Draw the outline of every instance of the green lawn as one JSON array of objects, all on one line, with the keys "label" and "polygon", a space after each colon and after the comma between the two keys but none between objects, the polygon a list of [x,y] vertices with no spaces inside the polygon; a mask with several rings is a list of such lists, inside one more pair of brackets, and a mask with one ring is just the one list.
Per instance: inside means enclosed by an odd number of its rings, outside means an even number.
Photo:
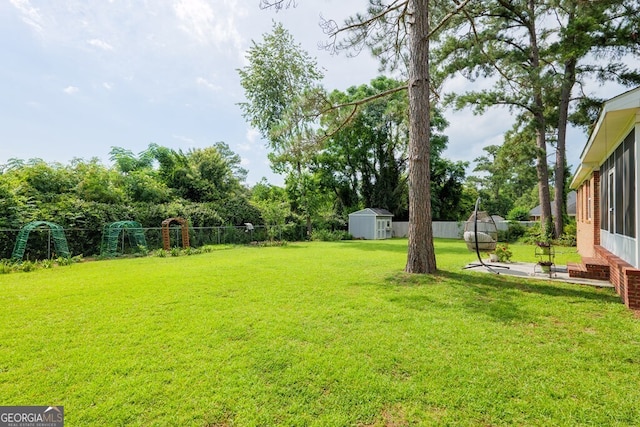
[{"label": "green lawn", "polygon": [[[433,276],[409,276],[402,273],[406,256],[406,240],[290,244],[283,247],[238,247],[195,256],[138,258],[84,263],[50,270],[0,275],[0,405],[64,405],[66,425],[249,426],[253,425],[382,426],[429,425],[492,426],[639,425],[640,417],[640,323],[611,290],[493,275],[460,269],[475,258],[461,241],[437,241],[439,273]],[[532,246],[513,246],[515,261],[535,260]],[[567,259],[580,259],[569,252]]]}]

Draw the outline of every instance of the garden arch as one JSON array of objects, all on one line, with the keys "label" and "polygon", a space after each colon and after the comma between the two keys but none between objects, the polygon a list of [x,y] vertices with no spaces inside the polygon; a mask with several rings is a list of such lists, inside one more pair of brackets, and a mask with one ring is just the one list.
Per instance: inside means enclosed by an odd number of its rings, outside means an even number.
[{"label": "garden arch", "polygon": [[30,232],[35,229],[44,226],[48,227],[50,231],[49,231],[54,243],[55,252],[58,256],[68,258],[70,257],[67,240],[63,228],[55,223],[44,221],[35,221],[27,224],[21,229],[17,237],[12,255],[12,259],[20,260],[23,258]]},{"label": "garden arch", "polygon": [[179,224],[181,229],[182,247],[187,249],[190,245],[188,222],[186,219],[179,217],[175,217],[166,219],[162,223],[162,234],[163,246],[164,250],[170,250],[171,246],[170,241],[170,225],[175,222]]},{"label": "garden arch", "polygon": [[125,235],[128,238],[130,246],[138,251],[143,247],[147,246],[146,241],[142,227],[140,223],[135,221],[119,221],[110,224],[104,228],[102,237],[101,252],[102,256],[110,257],[115,256],[118,252],[118,244],[121,231],[122,232],[123,244]]}]

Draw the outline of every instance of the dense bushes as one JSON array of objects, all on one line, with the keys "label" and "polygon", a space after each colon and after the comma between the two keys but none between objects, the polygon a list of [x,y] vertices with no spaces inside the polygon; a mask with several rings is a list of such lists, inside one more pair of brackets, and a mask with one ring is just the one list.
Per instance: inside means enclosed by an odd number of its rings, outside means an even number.
[{"label": "dense bushes", "polygon": [[508,230],[499,230],[498,235],[498,241],[503,242],[508,242],[510,243],[515,242],[526,234],[527,228],[521,224],[517,221],[508,221]]},{"label": "dense bushes", "polygon": [[353,237],[347,232],[338,230],[334,231],[323,229],[318,229],[313,231],[311,236],[311,240],[318,241],[330,241],[351,240]]},{"label": "dense bushes", "polygon": [[524,207],[514,207],[508,212],[507,217],[508,220],[517,221],[528,221],[530,217],[530,210]]},{"label": "dense bushes", "polygon": [[[576,246],[576,234],[577,230],[575,220],[570,220],[565,226],[565,233],[554,240],[555,244],[566,246]],[[525,233],[520,240],[525,243],[534,244],[538,242],[545,241],[547,240],[542,230],[540,223],[536,223],[527,228]]]},{"label": "dense bushes", "polygon": [[[249,222],[258,225],[263,224],[260,210],[250,203],[250,190],[241,184],[247,173],[240,166],[240,159],[224,143],[216,143],[212,147],[190,150],[186,153],[151,144],[147,150],[137,156],[127,150],[115,147],[111,153],[114,166],[106,167],[96,159],[88,161],[77,159],[66,165],[45,162],[39,159],[24,161],[14,159],[10,164],[0,166],[0,258],[10,258],[18,230],[31,221],[46,221],[56,223],[65,229],[71,254],[96,255],[100,253],[103,228],[116,221],[136,220],[146,229],[159,229],[163,220],[174,217],[183,217],[189,221],[194,241],[200,243],[215,243],[226,240],[247,241],[251,238],[233,230],[202,233],[195,230],[204,227],[237,226]],[[48,230],[34,230],[29,237],[28,251],[25,256],[32,260],[50,257]],[[146,233],[150,247],[161,247],[160,231],[151,230]],[[256,233],[250,237],[262,237]]]}]

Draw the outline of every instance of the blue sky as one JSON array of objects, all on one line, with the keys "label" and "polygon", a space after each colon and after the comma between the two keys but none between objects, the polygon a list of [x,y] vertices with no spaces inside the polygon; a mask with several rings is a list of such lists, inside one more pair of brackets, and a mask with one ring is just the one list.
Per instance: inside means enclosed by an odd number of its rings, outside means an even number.
[{"label": "blue sky", "polygon": [[[68,163],[74,157],[86,159],[96,157],[109,164],[108,153],[113,145],[138,153],[152,143],[183,150],[207,146],[222,140],[242,157],[250,185],[265,177],[271,182],[281,185],[283,178],[272,174],[268,165],[264,142],[245,122],[236,103],[244,100],[236,69],[246,66],[245,53],[253,40],[260,43],[263,34],[271,30],[273,20],[281,21],[302,47],[315,57],[325,70],[324,86],[331,90],[367,83],[378,74],[377,61],[365,53],[351,59],[344,54],[333,55],[316,47],[326,38],[318,25],[321,15],[339,21],[366,7],[367,0],[325,0],[299,1],[297,8],[278,12],[259,10],[257,0],[10,0],[0,3],[0,157],[0,165],[12,158],[41,158],[48,162]],[[471,161],[482,153],[482,146],[502,143],[502,133],[511,126],[510,114],[505,110],[497,109],[477,118],[469,111],[447,112],[449,147],[445,155],[451,159]],[[576,164],[586,136],[579,132],[572,132],[568,151],[570,164]],[[463,87],[466,83],[460,79],[450,83],[449,88]]]}]

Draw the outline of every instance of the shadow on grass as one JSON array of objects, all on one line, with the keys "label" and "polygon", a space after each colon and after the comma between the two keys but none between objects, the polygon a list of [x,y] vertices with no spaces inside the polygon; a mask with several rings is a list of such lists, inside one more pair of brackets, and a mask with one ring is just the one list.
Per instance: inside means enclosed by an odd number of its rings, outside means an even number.
[{"label": "shadow on grass", "polygon": [[469,281],[472,276],[466,277],[465,282],[441,273],[428,276],[401,273],[388,277],[386,281],[389,284],[418,289],[422,287],[437,286],[440,290],[426,293],[405,292],[391,296],[389,300],[406,308],[420,311],[439,310],[446,312],[459,311],[483,315],[497,322],[503,323],[522,322],[532,322],[536,318],[527,310],[522,308],[522,303],[518,301],[518,297],[511,292],[501,292],[495,289],[485,287]]},{"label": "shadow on grass", "polygon": [[[406,238],[396,238],[388,240],[349,240],[341,241],[346,247],[368,251],[387,251],[399,253],[406,253],[408,241]],[[435,247],[436,256],[441,255],[454,255],[467,256],[472,253],[468,250],[464,241],[456,239],[435,239],[434,243]]]},{"label": "shadow on grass", "polygon": [[[446,291],[436,293],[432,292],[419,293],[413,292],[405,292],[391,296],[390,301],[411,309],[426,311],[433,307],[445,310],[460,308],[467,311],[484,315],[498,322],[532,322],[539,316],[527,308],[533,301],[522,297],[519,293],[532,293],[554,298],[561,298],[570,303],[577,303],[590,301],[608,304],[620,304],[620,299],[608,289],[600,290],[568,284],[559,284],[502,276],[483,274],[473,274],[450,271],[440,271],[433,275],[411,275],[399,272],[386,278],[385,284],[418,289],[422,287],[426,289],[431,286],[448,287]],[[540,304],[546,304],[542,300]]]},{"label": "shadow on grass", "polygon": [[[559,297],[567,297],[591,300],[620,303],[619,298],[608,289],[596,289],[583,285],[579,285],[567,283],[552,283],[542,280],[536,280],[524,278],[515,278],[511,276],[480,273],[471,275],[459,272],[449,271],[439,271],[438,275],[463,283],[468,286],[483,286],[493,288],[497,290],[502,289],[512,289],[524,292]],[[469,283],[472,277],[473,283]]]},{"label": "shadow on grass", "polygon": [[[357,249],[365,251],[387,251],[399,253],[407,253],[407,246],[396,240],[389,241],[371,240],[346,240],[341,242],[347,247],[351,249]],[[404,240],[406,243],[406,239],[397,239],[400,240]]]}]

